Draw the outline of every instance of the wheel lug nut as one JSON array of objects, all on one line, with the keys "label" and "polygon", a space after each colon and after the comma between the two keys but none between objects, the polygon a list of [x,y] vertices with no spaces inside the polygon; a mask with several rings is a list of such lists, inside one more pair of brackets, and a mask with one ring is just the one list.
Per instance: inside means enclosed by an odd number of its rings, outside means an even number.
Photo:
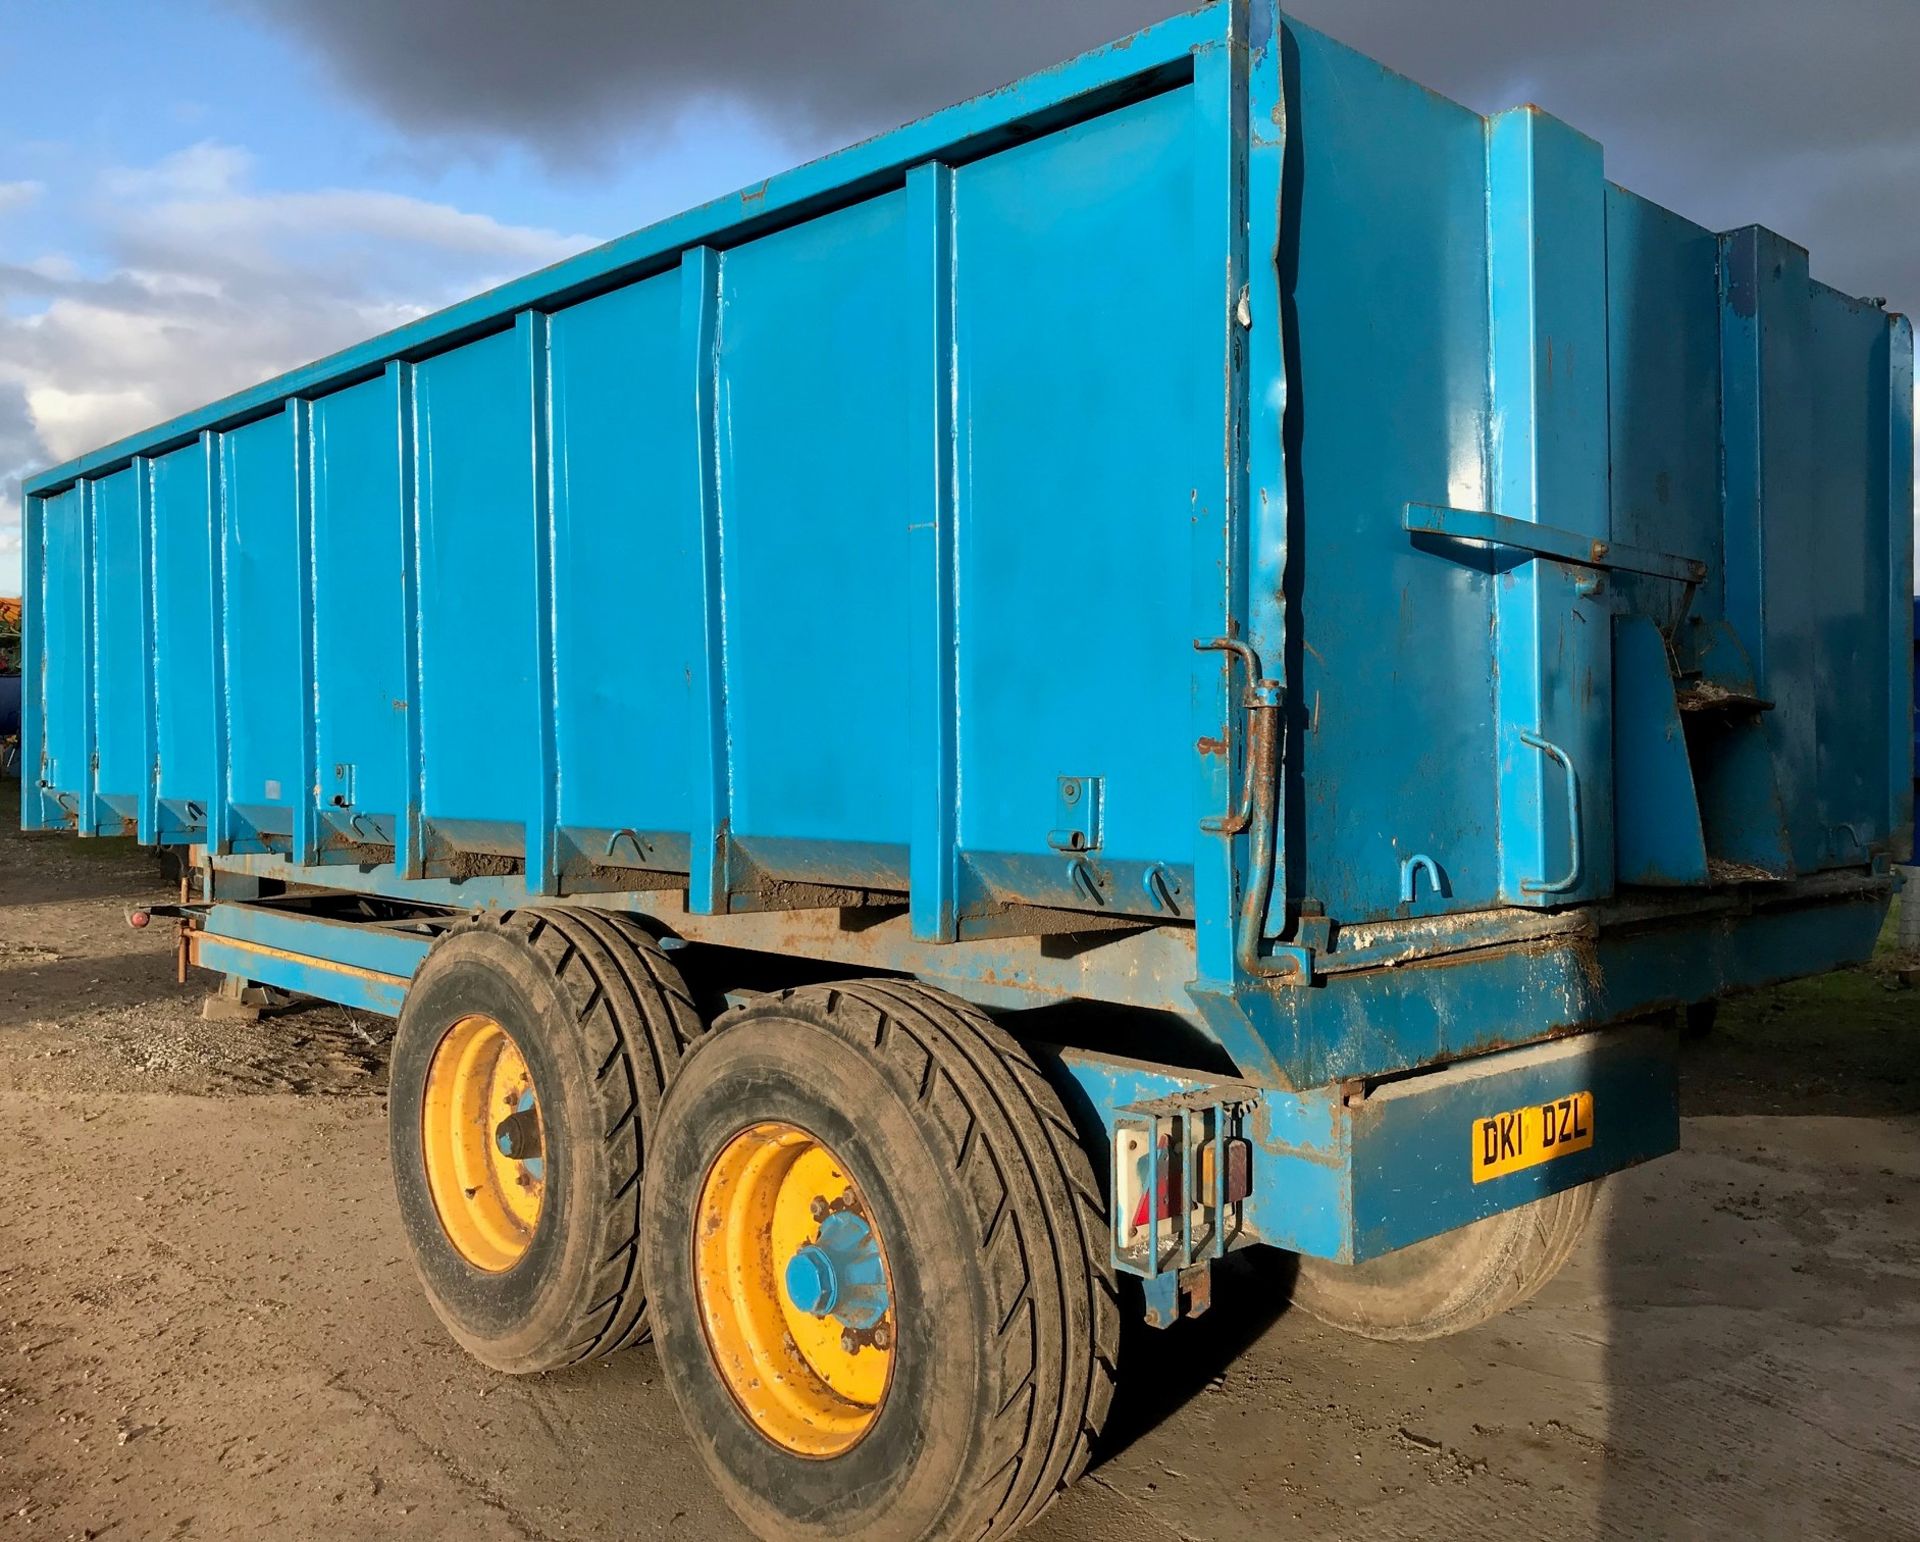
[{"label": "wheel lug nut", "polygon": [[809,1208],[812,1218],[817,1222],[823,1221],[831,1211],[827,1202],[823,1197],[815,1196],[810,1203]]},{"label": "wheel lug nut", "polygon": [[877,1350],[884,1350],[890,1347],[891,1335],[888,1326],[883,1323],[875,1327],[871,1335],[871,1343]]},{"label": "wheel lug nut", "polygon": [[852,1354],[856,1352],[859,1346],[857,1337],[852,1330],[844,1330],[841,1337],[841,1347],[844,1353]]}]

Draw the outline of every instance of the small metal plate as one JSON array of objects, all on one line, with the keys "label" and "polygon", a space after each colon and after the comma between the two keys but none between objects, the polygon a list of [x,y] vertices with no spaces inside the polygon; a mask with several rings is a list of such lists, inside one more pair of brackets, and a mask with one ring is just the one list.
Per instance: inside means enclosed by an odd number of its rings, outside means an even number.
[{"label": "small metal plate", "polygon": [[1093,851],[1100,846],[1101,778],[1097,776],[1060,776],[1058,780],[1058,791],[1055,826],[1048,834],[1048,845],[1059,851],[1078,853]]}]

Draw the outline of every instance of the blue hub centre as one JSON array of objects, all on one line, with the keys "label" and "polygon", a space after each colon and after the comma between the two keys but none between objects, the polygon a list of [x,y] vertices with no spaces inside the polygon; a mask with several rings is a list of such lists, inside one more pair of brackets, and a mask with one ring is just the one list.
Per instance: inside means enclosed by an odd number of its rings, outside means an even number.
[{"label": "blue hub centre", "polygon": [[796,1307],[816,1317],[832,1317],[851,1329],[866,1333],[880,1323],[891,1305],[878,1246],[869,1222],[849,1210],[829,1214],[821,1223],[817,1240],[800,1246],[789,1261],[784,1276],[785,1290]]}]

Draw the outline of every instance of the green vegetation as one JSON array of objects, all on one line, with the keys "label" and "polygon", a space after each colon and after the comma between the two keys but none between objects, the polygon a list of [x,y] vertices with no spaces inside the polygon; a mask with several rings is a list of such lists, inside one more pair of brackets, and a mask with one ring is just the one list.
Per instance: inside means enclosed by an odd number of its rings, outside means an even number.
[{"label": "green vegetation", "polygon": [[1687,1113],[1920,1114],[1920,976],[1897,948],[1897,899],[1869,965],[1793,982],[1724,1001],[1712,1034],[1685,1047],[1683,1058],[1683,1108]]}]

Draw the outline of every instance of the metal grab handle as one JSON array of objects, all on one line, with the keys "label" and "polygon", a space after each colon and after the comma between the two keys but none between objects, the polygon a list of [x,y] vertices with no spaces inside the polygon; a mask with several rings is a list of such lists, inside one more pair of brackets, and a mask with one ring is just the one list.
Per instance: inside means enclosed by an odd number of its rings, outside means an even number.
[{"label": "metal grab handle", "polygon": [[1566,876],[1556,881],[1541,879],[1521,880],[1520,891],[1529,894],[1559,894],[1574,890],[1582,880],[1584,865],[1584,838],[1581,817],[1580,778],[1574,761],[1564,749],[1534,732],[1522,729],[1517,735],[1523,743],[1540,751],[1559,763],[1565,771],[1567,810],[1570,835],[1570,866]]},{"label": "metal grab handle", "polygon": [[[1193,644],[1195,651],[1220,651],[1240,659],[1246,671],[1247,686],[1241,702],[1243,710],[1250,713],[1279,705],[1279,686],[1263,677],[1259,656],[1249,644],[1237,638],[1220,637],[1212,639],[1196,639]],[[1202,829],[1210,833],[1238,835],[1246,832],[1252,822],[1256,785],[1256,755],[1248,754],[1244,757],[1242,785],[1235,808],[1225,815],[1205,817],[1201,822]],[[1231,767],[1233,747],[1231,719],[1227,725],[1226,756]]]},{"label": "metal grab handle", "polygon": [[[1244,641],[1223,637],[1194,640],[1196,651],[1222,651],[1241,659],[1249,676],[1241,704],[1246,720],[1242,791],[1237,806],[1229,815],[1203,819],[1202,829],[1231,836],[1248,834],[1251,867],[1243,884],[1235,945],[1236,964],[1250,977],[1300,977],[1294,954],[1267,956],[1261,952],[1265,918],[1274,888],[1278,786],[1281,745],[1280,718],[1285,688],[1278,682],[1264,677],[1258,654]],[[1232,742],[1226,745],[1231,763]]]}]

